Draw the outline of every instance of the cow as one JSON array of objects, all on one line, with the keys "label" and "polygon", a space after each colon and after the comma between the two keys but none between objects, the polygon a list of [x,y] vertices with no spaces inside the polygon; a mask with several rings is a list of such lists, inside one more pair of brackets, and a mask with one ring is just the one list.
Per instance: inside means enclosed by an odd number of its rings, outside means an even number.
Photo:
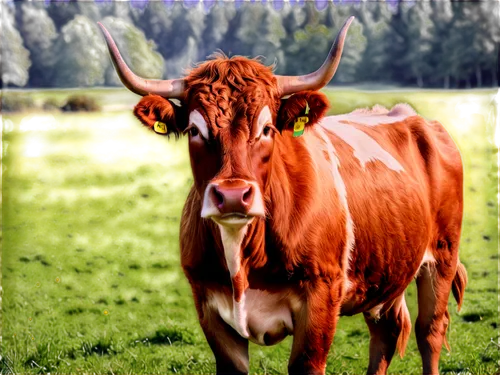
[{"label": "cow", "polygon": [[128,68],[110,34],[101,25],[116,71],[127,88],[143,97],[133,110],[137,118],[158,134],[177,137],[187,134],[193,184],[183,208],[180,231],[181,264],[191,287],[199,322],[214,355],[217,373],[249,373],[248,342],[270,346],[293,334],[293,340],[288,367],[289,374],[323,374],[339,316],[363,313],[370,335],[368,374],[385,374],[396,350],[403,356],[412,325],[403,293],[411,281],[416,278],[419,310],[415,328],[424,374],[437,374],[441,347],[447,345],[445,334],[449,323],[448,300],[451,290],[460,309],[468,275],[458,256],[463,206],[463,175],[460,153],[441,123],[419,117],[409,105],[399,104],[389,110],[379,106],[342,115],[325,117],[330,103],[320,90],[332,79],[339,64],[351,17],[343,25],[323,65],[315,72],[301,76],[279,76],[259,60],[239,56],[229,57],[219,53],[192,68],[182,79],[152,80],[139,77]]}]

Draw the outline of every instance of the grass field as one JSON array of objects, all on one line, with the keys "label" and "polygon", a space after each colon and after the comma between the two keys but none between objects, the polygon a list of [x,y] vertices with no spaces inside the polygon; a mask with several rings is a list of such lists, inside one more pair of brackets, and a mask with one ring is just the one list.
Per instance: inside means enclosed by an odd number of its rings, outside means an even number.
[{"label": "grass field", "polygon": [[50,99],[55,100],[57,104],[62,105],[64,101],[68,96],[75,95],[84,95],[92,98],[101,105],[121,103],[125,104],[136,103],[141,97],[128,90],[124,90],[123,88],[111,88],[107,89],[91,88],[80,88],[78,89],[73,89],[69,90],[65,89],[60,89],[28,91],[11,91],[14,93],[24,95],[30,95],[38,105],[42,104],[45,100]]},{"label": "grass field", "polygon": [[[105,104],[103,113],[71,114],[40,112],[4,114],[3,151],[2,361],[1,373],[93,373],[106,374],[209,373],[215,370],[213,356],[199,327],[188,284],[179,265],[178,232],[181,209],[192,180],[185,140],[169,140],[147,131],[133,118],[130,110],[138,97],[124,91],[96,90],[89,93]],[[462,311],[457,314],[454,300],[449,303],[452,321],[448,333],[451,351],[442,350],[441,373],[494,374],[499,369],[498,322],[497,150],[493,142],[495,113],[493,91],[444,92],[440,91],[396,92],[364,92],[341,89],[327,92],[332,102],[332,113],[341,113],[377,103],[388,106],[402,101],[410,103],[424,117],[441,121],[453,135],[461,150],[465,166],[465,211],[460,258],[468,270],[469,280]],[[341,318],[328,361],[327,373],[362,374],[366,372],[369,335],[362,316]],[[275,347],[251,346],[251,373],[285,373],[291,342],[290,337]],[[413,333],[404,359],[395,358],[389,370],[400,375],[420,373],[420,358]],[[51,97],[61,101],[67,92],[31,92],[37,103]],[[406,296],[413,322],[417,314],[415,287],[411,284]]]}]

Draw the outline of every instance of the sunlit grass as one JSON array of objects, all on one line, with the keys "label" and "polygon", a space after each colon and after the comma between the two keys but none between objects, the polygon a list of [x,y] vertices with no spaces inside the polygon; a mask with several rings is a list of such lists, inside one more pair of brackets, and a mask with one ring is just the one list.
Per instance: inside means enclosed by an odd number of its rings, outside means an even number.
[{"label": "sunlit grass", "polygon": [[[45,113],[4,114],[3,154],[3,311],[2,372],[31,373],[209,373],[215,370],[213,356],[199,327],[190,291],[179,265],[178,230],[182,206],[192,181],[186,141],[161,137],[141,127],[128,108],[137,99],[121,90],[95,90],[88,93],[103,102],[106,113],[78,114]],[[436,91],[406,92],[362,92],[354,90],[328,91],[332,104],[332,113],[341,113],[377,103],[390,107],[398,102],[408,102],[424,117],[441,121],[452,134],[461,150],[465,166],[465,214],[460,257],[470,273],[462,312],[457,315],[455,301],[449,300],[452,321],[448,336],[452,352],[443,351],[441,369],[443,373],[491,374],[498,369],[498,347],[489,343],[498,337],[497,295],[498,253],[496,182],[496,150],[493,145],[493,91],[446,92]],[[362,374],[366,371],[369,335],[362,317],[341,318],[326,370],[330,373]],[[279,345],[267,348],[251,345],[251,371],[258,373],[285,373],[291,340],[287,339]],[[389,372],[403,374],[420,373],[420,357],[412,336],[405,358],[394,358]],[[417,314],[415,289],[413,285],[407,291],[407,299],[413,322]],[[34,92],[35,103],[53,95],[62,101],[67,91]]]}]

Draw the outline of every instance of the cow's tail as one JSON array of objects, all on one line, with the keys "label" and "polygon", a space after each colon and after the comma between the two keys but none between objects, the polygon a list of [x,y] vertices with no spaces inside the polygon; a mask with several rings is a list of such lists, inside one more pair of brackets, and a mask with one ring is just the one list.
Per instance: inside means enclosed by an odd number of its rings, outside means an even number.
[{"label": "cow's tail", "polygon": [[457,270],[453,281],[452,288],[453,295],[457,303],[457,311],[461,311],[460,310],[463,300],[463,298],[468,279],[467,276],[467,272],[463,264],[459,260],[458,262]]},{"label": "cow's tail", "polygon": [[411,331],[411,320],[409,312],[405,301],[403,296],[403,302],[398,315],[397,319],[397,323],[400,327],[400,331],[396,346],[400,357],[403,358],[410,335]]},{"label": "cow's tail", "polygon": [[[467,276],[467,272],[463,264],[458,260],[457,270],[452,284],[452,289],[453,295],[457,303],[457,311],[461,311],[460,310],[463,300],[463,298],[468,279]],[[449,353],[451,350],[445,334],[444,337],[444,344]],[[448,310],[446,310],[445,313],[448,324],[451,320]]]}]

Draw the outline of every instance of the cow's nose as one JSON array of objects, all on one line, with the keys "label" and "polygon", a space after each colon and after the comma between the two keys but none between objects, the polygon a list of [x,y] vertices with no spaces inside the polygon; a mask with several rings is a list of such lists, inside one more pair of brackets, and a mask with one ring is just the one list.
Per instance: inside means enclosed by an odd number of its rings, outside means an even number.
[{"label": "cow's nose", "polygon": [[247,214],[253,202],[254,196],[254,187],[250,184],[242,182],[235,184],[225,184],[213,185],[210,194],[210,198],[221,214],[236,213]]}]

